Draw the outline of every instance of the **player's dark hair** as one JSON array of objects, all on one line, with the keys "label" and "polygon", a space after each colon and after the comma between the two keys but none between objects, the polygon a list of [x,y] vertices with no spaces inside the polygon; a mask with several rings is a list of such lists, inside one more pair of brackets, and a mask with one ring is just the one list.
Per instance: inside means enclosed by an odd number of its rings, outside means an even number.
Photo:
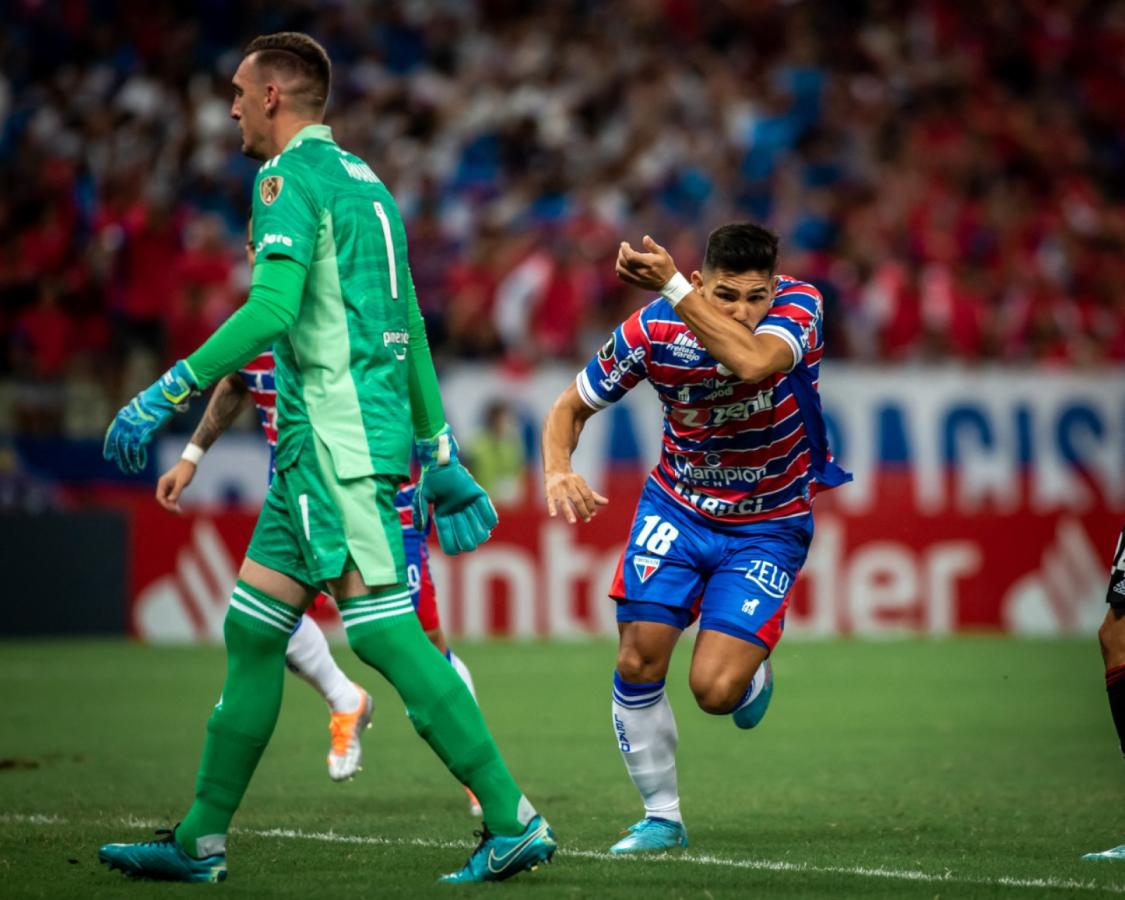
[{"label": "player's dark hair", "polygon": [[777,262],[779,239],[777,235],[769,230],[749,222],[727,224],[719,227],[709,234],[705,253],[704,268],[709,271],[723,271],[733,273],[741,273],[750,271],[774,273]]},{"label": "player's dark hair", "polygon": [[257,37],[246,47],[245,56],[257,54],[256,63],[264,68],[270,69],[298,83],[293,91],[298,101],[321,112],[327,104],[331,79],[331,63],[325,50],[316,40],[301,32],[280,32]]}]

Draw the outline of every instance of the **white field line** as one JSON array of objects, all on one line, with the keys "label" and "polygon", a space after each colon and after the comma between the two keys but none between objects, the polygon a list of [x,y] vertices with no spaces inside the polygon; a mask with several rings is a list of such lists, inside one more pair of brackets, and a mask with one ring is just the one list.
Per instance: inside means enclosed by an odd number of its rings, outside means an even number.
[{"label": "white field line", "polygon": [[42,825],[52,825],[65,824],[66,820],[54,815],[38,814],[27,815],[11,814],[0,814],[0,824],[19,824]]},{"label": "white field line", "polygon": [[[982,878],[958,875],[950,871],[939,873],[880,867],[818,865],[775,860],[736,859],[703,854],[665,854],[641,857],[628,855],[620,856],[603,851],[571,849],[560,849],[557,854],[564,858],[577,858],[625,864],[636,862],[710,866],[755,871],[826,874],[933,884],[949,884],[1026,889],[1089,891],[1125,895],[1125,885],[1113,885],[1070,879],[1009,877]],[[419,847],[432,849],[467,850],[473,846],[469,841],[443,841],[420,838],[406,839],[277,828],[267,829],[235,828],[232,832],[260,837],[288,840],[302,840],[326,843],[390,847]],[[68,820],[52,815],[0,814],[0,824],[20,824],[50,826],[67,825]],[[146,829],[168,824],[129,816],[103,823],[80,823]]]}]

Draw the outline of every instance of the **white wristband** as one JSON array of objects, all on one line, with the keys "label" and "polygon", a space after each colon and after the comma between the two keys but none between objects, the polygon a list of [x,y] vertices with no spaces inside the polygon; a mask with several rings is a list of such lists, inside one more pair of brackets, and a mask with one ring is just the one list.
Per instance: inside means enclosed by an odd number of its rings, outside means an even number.
[{"label": "white wristband", "polygon": [[677,307],[682,299],[694,289],[690,281],[681,273],[677,271],[663,286],[660,290],[661,295],[669,301],[673,308]]},{"label": "white wristband", "polygon": [[181,459],[185,460],[197,466],[205,453],[205,449],[194,443],[189,442],[185,447],[181,454]]}]

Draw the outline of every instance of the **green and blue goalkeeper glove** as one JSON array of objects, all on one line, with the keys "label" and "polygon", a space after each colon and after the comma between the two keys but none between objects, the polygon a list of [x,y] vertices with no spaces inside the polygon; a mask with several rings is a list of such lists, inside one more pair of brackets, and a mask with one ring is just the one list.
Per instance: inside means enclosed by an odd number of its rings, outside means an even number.
[{"label": "green and blue goalkeeper glove", "polygon": [[428,439],[416,439],[415,446],[422,470],[413,501],[413,524],[420,532],[425,530],[429,505],[433,503],[433,516],[442,550],[449,555],[471,551],[488,539],[498,520],[495,509],[487,494],[457,458],[458,447],[447,424],[437,435]]},{"label": "green and blue goalkeeper glove", "polygon": [[133,400],[119,411],[107,429],[103,450],[104,458],[115,463],[124,473],[136,473],[144,469],[147,459],[147,445],[159,429],[164,426],[174,413],[186,410],[188,398],[198,390],[196,378],[185,361],[179,360],[160,379],[137,395]]}]

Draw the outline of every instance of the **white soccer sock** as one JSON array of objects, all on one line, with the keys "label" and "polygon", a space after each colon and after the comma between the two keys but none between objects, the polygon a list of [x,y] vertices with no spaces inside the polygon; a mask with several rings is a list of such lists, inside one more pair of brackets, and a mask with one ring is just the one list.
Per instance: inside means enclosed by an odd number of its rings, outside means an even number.
[{"label": "white soccer sock", "polygon": [[646,816],[682,822],[678,793],[675,757],[678,735],[674,717],[664,690],[664,681],[642,684],[627,683],[615,671],[612,709],[615,732],[629,776],[642,796]]},{"label": "white soccer sock", "polygon": [[286,655],[286,661],[289,669],[312,685],[326,700],[333,712],[353,712],[359,706],[362,696],[358,688],[341,670],[332,656],[324,634],[315,621],[306,615],[302,617],[288,644]]},{"label": "white soccer sock", "polygon": [[475,701],[476,695],[474,683],[470,672],[465,663],[450,649],[447,652],[447,657],[456,672],[465,684]]},{"label": "white soccer sock", "polygon": [[737,711],[748,705],[756,699],[761,692],[765,685],[766,677],[766,665],[763,661],[756,670],[746,691],[741,699],[736,706],[732,713]]}]

